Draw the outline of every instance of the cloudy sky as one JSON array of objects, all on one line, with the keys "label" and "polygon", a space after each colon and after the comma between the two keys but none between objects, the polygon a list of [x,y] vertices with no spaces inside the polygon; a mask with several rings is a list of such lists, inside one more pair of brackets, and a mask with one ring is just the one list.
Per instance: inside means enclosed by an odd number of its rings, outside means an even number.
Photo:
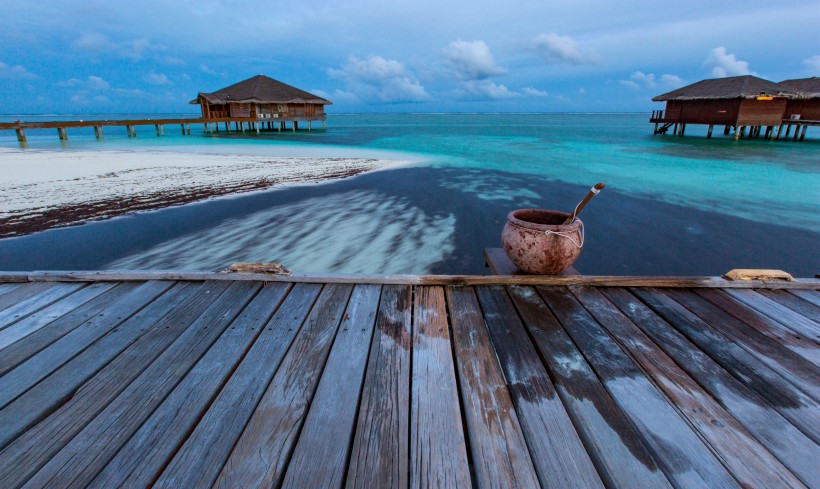
[{"label": "cloudy sky", "polygon": [[477,0],[352,0],[343,1],[217,0],[134,1],[110,0],[53,0],[38,2],[0,0],[0,113],[186,112],[197,108],[187,104],[200,91],[212,91],[261,73],[333,100],[328,112],[489,112],[642,111],[656,108],[650,97],[704,78],[753,74],[776,81],[820,75],[820,0],[768,2],[745,0],[665,2],[654,0],[497,1]]}]

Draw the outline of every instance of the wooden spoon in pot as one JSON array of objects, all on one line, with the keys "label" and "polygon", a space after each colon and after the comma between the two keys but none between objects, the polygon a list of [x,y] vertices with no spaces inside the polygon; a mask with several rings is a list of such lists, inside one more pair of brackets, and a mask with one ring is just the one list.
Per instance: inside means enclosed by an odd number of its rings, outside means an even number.
[{"label": "wooden spoon in pot", "polygon": [[572,223],[576,217],[585,206],[593,197],[599,193],[601,189],[605,188],[605,183],[599,183],[592,187],[589,192],[584,198],[576,207],[574,211],[571,216],[566,219],[563,224],[566,225]]}]

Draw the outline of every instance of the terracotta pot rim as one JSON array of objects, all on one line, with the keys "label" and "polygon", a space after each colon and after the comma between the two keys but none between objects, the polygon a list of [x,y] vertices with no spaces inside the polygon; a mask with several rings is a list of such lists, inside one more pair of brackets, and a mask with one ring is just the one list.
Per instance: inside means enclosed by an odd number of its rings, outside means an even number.
[{"label": "terracotta pot rim", "polygon": [[525,208],[523,209],[517,209],[510,212],[507,217],[507,222],[511,225],[526,229],[541,231],[561,231],[568,232],[579,230],[582,224],[581,220],[576,218],[576,220],[570,224],[555,224],[555,225],[535,223],[522,220],[516,217],[515,214],[521,212],[534,212],[560,216],[565,219],[571,215],[561,211],[542,209]]}]

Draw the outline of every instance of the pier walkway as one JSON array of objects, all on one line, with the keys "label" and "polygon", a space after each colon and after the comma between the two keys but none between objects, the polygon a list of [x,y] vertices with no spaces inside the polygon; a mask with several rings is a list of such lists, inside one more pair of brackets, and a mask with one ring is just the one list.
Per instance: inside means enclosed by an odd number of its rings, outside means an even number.
[{"label": "pier walkway", "polygon": [[808,279],[795,282],[733,282],[718,278],[474,276],[276,276],[182,272],[0,273],[0,487],[402,487],[820,487],[820,349],[820,280]]},{"label": "pier walkway", "polygon": [[137,126],[153,126],[157,136],[164,136],[166,126],[179,124],[182,135],[191,135],[190,124],[203,124],[204,132],[218,132],[221,124],[226,132],[232,130],[245,132],[246,128],[250,131],[273,130],[281,131],[286,129],[289,122],[293,131],[297,130],[300,122],[307,122],[308,130],[312,130],[312,121],[320,121],[324,129],[326,122],[326,115],[282,117],[273,118],[267,117],[178,118],[154,119],[112,120],[87,120],[65,121],[31,122],[18,121],[12,122],[0,122],[0,130],[15,130],[19,143],[27,143],[27,137],[25,131],[29,129],[57,129],[59,140],[68,140],[67,128],[93,128],[96,139],[104,139],[104,127],[125,127],[127,135],[132,138],[137,136]]}]

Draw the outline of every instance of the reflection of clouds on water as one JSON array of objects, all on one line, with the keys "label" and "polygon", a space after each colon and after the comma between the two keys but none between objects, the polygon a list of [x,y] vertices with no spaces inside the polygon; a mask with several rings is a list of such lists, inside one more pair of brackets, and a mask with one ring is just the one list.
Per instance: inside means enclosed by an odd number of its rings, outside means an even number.
[{"label": "reflection of clouds on water", "polygon": [[442,187],[456,191],[475,194],[478,198],[488,201],[514,202],[521,206],[532,205],[540,199],[539,195],[531,190],[521,187],[528,182],[512,177],[502,177],[495,174],[490,175],[485,172],[472,170],[463,170],[462,174],[440,183]]},{"label": "reflection of clouds on water", "polygon": [[226,221],[212,228],[192,233],[160,244],[146,251],[131,255],[108,264],[103,268],[126,269],[186,269],[215,270],[222,269],[235,262],[263,262],[278,261],[297,272],[364,273],[427,273],[433,265],[454,251],[453,232],[456,218],[451,214],[430,216],[403,199],[367,191],[354,191],[309,199],[292,204],[278,206]]}]

